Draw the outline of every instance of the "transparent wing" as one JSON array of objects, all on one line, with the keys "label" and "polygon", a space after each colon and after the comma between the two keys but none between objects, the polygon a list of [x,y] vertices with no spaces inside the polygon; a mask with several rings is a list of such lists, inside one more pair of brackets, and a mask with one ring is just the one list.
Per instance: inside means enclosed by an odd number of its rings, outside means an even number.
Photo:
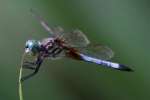
[{"label": "transparent wing", "polygon": [[76,47],[86,47],[89,43],[90,45],[90,42],[86,36],[83,32],[77,29],[75,30],[74,31],[62,34],[62,36],[61,37],[66,41],[69,46]]},{"label": "transparent wing", "polygon": [[64,33],[64,29],[62,27],[58,26],[54,27],[51,28],[52,32],[56,35],[54,36],[62,37],[60,36]]},{"label": "transparent wing", "polygon": [[45,30],[50,33],[51,36],[63,38],[66,42],[67,40],[67,42],[69,46],[78,47],[83,47],[87,46],[90,42],[86,36],[85,36],[83,32],[79,30],[75,30],[71,32],[65,33],[63,29],[64,28],[59,27],[61,26],[55,27],[49,27],[48,23],[45,21],[44,20],[37,12],[32,9],[31,8],[31,12],[34,17],[35,15],[35,17],[40,23]]},{"label": "transparent wing", "polygon": [[100,45],[99,44],[97,45],[89,45],[86,47],[82,48],[78,48],[80,52],[81,53],[89,56],[94,57],[105,60],[107,60],[111,59],[114,55],[114,53],[109,47]]},{"label": "transparent wing", "polygon": [[59,35],[59,32],[60,34],[63,30],[63,28],[59,27],[55,27],[53,28],[49,27],[48,23],[45,21],[44,20],[42,17],[43,16],[40,16],[37,12],[32,9],[30,10],[32,14],[40,23],[45,30],[49,33],[50,33],[51,36],[55,36]]}]

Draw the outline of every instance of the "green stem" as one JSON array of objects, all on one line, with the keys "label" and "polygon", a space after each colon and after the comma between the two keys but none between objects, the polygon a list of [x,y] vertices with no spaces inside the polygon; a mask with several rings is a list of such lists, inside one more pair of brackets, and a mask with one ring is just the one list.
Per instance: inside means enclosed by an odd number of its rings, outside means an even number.
[{"label": "green stem", "polygon": [[21,80],[22,76],[22,70],[24,69],[22,69],[24,57],[25,53],[24,53],[21,60],[21,65],[19,73],[19,91],[18,89],[19,95],[19,100],[23,100],[23,95],[22,84]]}]

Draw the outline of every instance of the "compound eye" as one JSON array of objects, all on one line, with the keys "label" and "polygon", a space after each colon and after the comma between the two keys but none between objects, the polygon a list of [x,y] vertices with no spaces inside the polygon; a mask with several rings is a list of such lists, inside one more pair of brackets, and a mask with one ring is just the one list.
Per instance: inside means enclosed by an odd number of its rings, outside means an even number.
[{"label": "compound eye", "polygon": [[28,48],[28,45],[26,45],[25,48]]}]

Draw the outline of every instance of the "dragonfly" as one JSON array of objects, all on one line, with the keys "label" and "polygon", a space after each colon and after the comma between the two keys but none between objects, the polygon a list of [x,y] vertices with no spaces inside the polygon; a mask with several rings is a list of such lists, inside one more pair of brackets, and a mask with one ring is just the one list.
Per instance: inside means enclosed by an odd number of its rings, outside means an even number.
[{"label": "dragonfly", "polygon": [[95,64],[110,68],[122,71],[125,71],[132,72],[133,70],[127,66],[123,64],[121,64],[114,62],[108,61],[114,56],[114,52],[107,46],[104,46],[100,44],[94,44],[96,45],[91,44],[89,40],[86,36],[81,30],[77,29],[70,32],[64,32],[63,28],[59,27],[61,26],[55,27],[49,27],[48,23],[44,20],[42,16],[40,16],[37,12],[32,9],[31,8],[31,12],[32,14],[46,31],[49,33],[49,37],[45,38],[41,40],[37,40],[31,39],[33,40],[27,40],[25,46],[25,53],[31,56],[33,56],[35,57],[33,61],[25,61],[23,64],[23,68],[33,70],[33,72],[27,75],[22,77],[21,80],[23,81],[37,74],[44,60],[50,58],[48,59],[54,60],[66,57],[69,58],[71,58],[75,60],[88,62],[95,63]]}]

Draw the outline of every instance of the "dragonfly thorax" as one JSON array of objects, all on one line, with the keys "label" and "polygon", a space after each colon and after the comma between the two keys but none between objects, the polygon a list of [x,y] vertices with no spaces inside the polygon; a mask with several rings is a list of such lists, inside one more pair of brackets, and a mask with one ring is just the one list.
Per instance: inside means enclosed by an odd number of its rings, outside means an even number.
[{"label": "dragonfly thorax", "polygon": [[41,53],[45,56],[43,57],[56,58],[60,56],[64,55],[64,53],[66,49],[64,49],[63,45],[64,44],[60,42],[62,41],[59,41],[55,38],[49,37],[51,38],[47,38],[43,39],[40,43],[41,43]]},{"label": "dragonfly thorax", "polygon": [[55,42],[55,39],[53,38],[46,38],[41,41],[41,45],[43,45],[45,47],[53,46]]},{"label": "dragonfly thorax", "polygon": [[34,40],[27,40],[25,46],[25,52],[28,54],[36,55],[39,51],[40,49],[40,43],[41,45],[40,41]]}]

